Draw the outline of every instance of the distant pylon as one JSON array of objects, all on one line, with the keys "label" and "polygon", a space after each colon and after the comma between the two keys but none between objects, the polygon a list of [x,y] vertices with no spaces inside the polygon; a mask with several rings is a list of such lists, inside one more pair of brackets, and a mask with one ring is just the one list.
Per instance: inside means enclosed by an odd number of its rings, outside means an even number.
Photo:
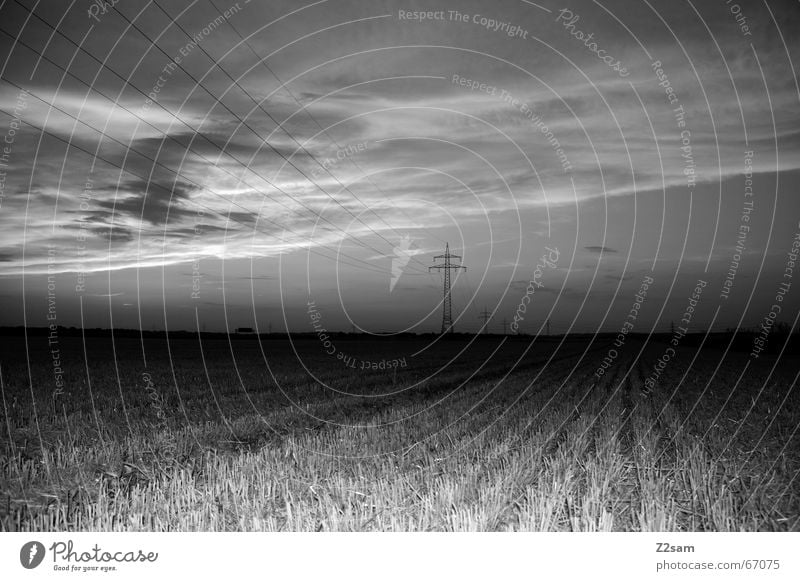
[{"label": "distant pylon", "polygon": [[488,332],[488,321],[491,319],[492,315],[485,307],[483,312],[480,314],[478,318],[483,318],[484,320],[484,324],[483,331],[486,335]]},{"label": "distant pylon", "polygon": [[444,259],[444,263],[429,267],[429,271],[432,269],[444,270],[443,297],[443,313],[441,334],[453,331],[451,300],[451,285],[450,270],[463,268],[466,272],[466,267],[459,265],[451,265],[451,258],[461,259],[461,256],[451,255],[449,251],[449,243],[446,243],[445,255],[434,256],[434,261],[438,259]]},{"label": "distant pylon", "polygon": [[506,318],[504,318],[503,321],[502,326],[503,324],[503,334],[506,335],[507,333],[508,323]]},{"label": "distant pylon", "polygon": [[550,319],[548,318],[546,322],[546,335],[550,336]]}]

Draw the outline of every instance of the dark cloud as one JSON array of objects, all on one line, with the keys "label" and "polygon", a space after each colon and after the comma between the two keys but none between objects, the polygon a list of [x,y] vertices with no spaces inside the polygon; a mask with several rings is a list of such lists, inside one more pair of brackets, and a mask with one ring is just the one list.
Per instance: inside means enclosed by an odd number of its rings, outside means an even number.
[{"label": "dark cloud", "polygon": [[234,226],[228,227],[219,226],[206,223],[202,223],[192,227],[172,228],[167,230],[165,234],[167,237],[182,238],[197,238],[209,234],[231,232],[234,228]]},{"label": "dark cloud", "polygon": [[600,254],[607,253],[617,253],[617,250],[609,247],[603,246],[586,246],[583,248],[589,251]]},{"label": "dark cloud", "polygon": [[93,228],[92,231],[98,237],[111,242],[128,242],[134,239],[134,235],[130,230],[119,227],[109,227],[105,228]]},{"label": "dark cloud", "polygon": [[[259,217],[257,213],[241,212],[237,211],[224,214],[225,218],[229,218],[231,222],[237,222],[246,225],[255,225]],[[265,223],[262,221],[258,221],[263,225]]]},{"label": "dark cloud", "polygon": [[120,183],[119,186],[106,186],[106,191],[114,189],[118,196],[112,200],[98,200],[94,202],[101,207],[111,210],[116,214],[126,215],[131,218],[148,222],[153,225],[160,226],[165,224],[169,221],[178,221],[182,218],[194,216],[197,211],[181,204],[182,201],[188,200],[190,195],[196,188],[190,184],[152,181],[148,182],[136,179]]}]

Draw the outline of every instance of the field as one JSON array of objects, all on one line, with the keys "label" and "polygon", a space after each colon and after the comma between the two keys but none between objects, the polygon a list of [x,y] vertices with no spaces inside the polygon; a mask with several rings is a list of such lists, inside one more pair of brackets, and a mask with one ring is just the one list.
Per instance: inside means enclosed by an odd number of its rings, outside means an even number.
[{"label": "field", "polygon": [[[211,337],[156,338],[62,337],[59,344],[64,393],[55,386],[52,355],[45,337],[30,337],[28,352],[22,337],[2,337],[2,415],[0,423],[0,530],[13,531],[800,531],[800,453],[797,434],[800,398],[794,384],[800,363],[768,356],[747,364],[747,354],[686,346],[678,349],[650,390],[644,385],[668,343],[632,337],[600,378],[594,375],[611,349],[611,338],[565,338],[455,337],[430,344],[430,338],[375,339],[335,338],[335,350],[353,359],[336,359],[314,335],[294,341]],[[359,369],[365,359],[385,369]]]}]

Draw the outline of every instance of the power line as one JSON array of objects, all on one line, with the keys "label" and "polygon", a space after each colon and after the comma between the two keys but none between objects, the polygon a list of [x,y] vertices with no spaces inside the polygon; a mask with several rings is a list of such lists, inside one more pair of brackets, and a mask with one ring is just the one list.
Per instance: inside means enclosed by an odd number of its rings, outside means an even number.
[{"label": "power line", "polygon": [[[172,193],[170,189],[157,182],[149,182],[148,178],[130,170],[82,147],[56,134],[46,130],[24,119],[20,119],[20,122],[57,140],[92,157],[142,180],[146,183],[150,184],[167,192]],[[279,238],[276,234],[260,230],[245,222],[232,217],[230,213],[226,216],[220,212],[206,205],[186,197],[185,201],[202,208],[228,221],[233,221],[266,235],[276,238],[279,242],[286,243],[285,239]],[[337,252],[336,256],[343,256],[355,262],[363,264],[368,268],[360,267],[354,264],[347,264],[352,267],[382,273],[384,271],[376,269],[369,263],[341,252]],[[282,229],[302,237],[303,235],[287,227],[267,218],[263,218],[264,221],[269,222]],[[308,247],[309,252],[328,259],[332,258]],[[12,114],[0,108],[1,113],[13,118]],[[230,204],[245,208],[228,199]],[[251,214],[254,212],[248,210]]]},{"label": "power line", "polygon": [[[40,131],[90,155],[105,162],[142,180],[149,186],[154,185],[173,195],[174,191],[146,177],[131,171],[128,169],[113,163],[97,154],[75,145],[71,140],[65,140],[50,132],[45,131],[31,123],[24,122],[30,126],[40,130]],[[123,147],[127,147],[124,143],[96,128],[40,97],[34,93],[25,89],[13,82],[6,79],[1,79],[5,82],[21,90],[25,90],[27,94],[46,104],[70,118],[86,126],[95,131],[107,139],[116,143]],[[209,188],[205,188],[206,191],[228,203],[238,207],[247,213],[258,216],[258,218],[271,223],[298,236],[304,236],[294,230],[267,218],[261,218],[260,213],[256,213],[251,209],[236,202]],[[128,147],[127,149],[134,152],[148,160],[181,178],[185,181],[200,188],[200,184],[138,151],[133,148]],[[356,258],[340,253],[352,260],[356,260],[365,264],[370,264]],[[227,218],[220,213],[214,212],[220,216],[230,220],[230,212]],[[0,109],[2,113],[11,116],[7,111]],[[373,271],[377,271],[373,268],[369,269]],[[208,208],[208,206],[200,205],[203,207]],[[239,223],[246,225],[243,221]]]},{"label": "power line", "polygon": [[[231,204],[235,205],[249,213],[256,214],[253,210],[235,202],[210,188],[206,188],[179,171],[172,168],[128,145],[77,117],[54,104],[39,96],[35,93],[22,87],[9,79],[3,78],[2,81],[24,91],[31,96],[73,120],[100,134],[104,138],[117,144],[129,151],[133,152],[151,162],[156,166],[160,167],[186,182],[210,193]],[[133,173],[148,183],[158,183]],[[290,211],[294,211],[279,200],[273,199]],[[256,191],[258,191],[255,187],[242,180],[238,180]],[[210,161],[200,154],[196,154],[201,157],[210,163]],[[140,116],[134,115],[137,119],[142,120]],[[187,147],[187,151],[195,152]],[[332,222],[331,225],[338,229]],[[167,133],[162,134],[167,137]],[[265,196],[263,192],[258,192]]]},{"label": "power line", "polygon": [[[271,200],[276,202],[294,214],[300,216],[295,210],[277,198],[271,196],[255,186],[187,146],[167,133],[163,131],[112,98],[51,60],[22,41],[18,41],[21,45],[42,57],[58,69],[74,78],[95,92],[103,96],[116,106],[126,111],[142,122],[153,128],[165,138],[169,139],[214,166],[248,187]],[[128,150],[136,153],[180,177],[185,181],[202,189],[215,196],[252,214],[257,214],[252,210],[235,202],[210,188],[204,187],[185,175],[163,164],[88,124],[74,115],[70,114],[26,89],[27,93],[70,118],[87,126],[109,140],[117,143]],[[229,157],[262,179],[273,188],[285,194],[296,203],[315,215],[318,219],[330,224],[333,228],[347,235],[345,231],[304,204],[296,199],[290,194],[254,170],[248,165],[220,147],[163,106],[154,101],[162,109],[191,130],[196,136],[200,136]],[[135,176],[148,183],[158,184],[145,177],[130,171],[99,157],[96,153],[92,153],[75,146],[79,149]],[[148,96],[108,67],[103,67],[109,70],[146,97]],[[374,252],[379,251],[354,237],[354,240],[362,246]],[[263,219],[296,234],[300,235],[292,229],[265,218]],[[22,90],[19,85],[5,78],[2,80]],[[11,34],[0,28],[0,32],[14,38]],[[99,60],[88,52],[84,52],[102,64]],[[45,131],[45,133],[60,139],[54,134]],[[354,260],[368,264],[356,258],[350,257]],[[373,268],[369,269],[373,271],[380,272]],[[29,123],[33,127],[39,128]],[[65,141],[70,145],[75,145]]]},{"label": "power line", "polygon": [[[275,184],[261,173],[253,169],[251,165],[243,162],[187,123],[182,119],[161,104],[154,100],[150,100],[148,95],[110,67],[98,58],[41,17],[23,4],[18,0],[14,1],[24,8],[28,13],[75,46],[82,52],[87,55],[126,84],[157,105],[168,114],[190,129],[194,134],[190,142],[194,140],[195,137],[199,136],[243,167],[260,178],[273,188],[284,194],[296,203],[313,214],[318,219],[326,222],[347,236],[347,231],[345,231],[299,200],[293,195]],[[284,156],[265,140],[251,127],[218,98],[187,71],[177,63],[174,64],[181,70],[208,94],[217,103],[224,108],[243,125],[285,160],[318,189],[324,193],[335,202],[343,209],[355,217],[351,212],[317,184],[311,180],[293,164],[287,160]],[[120,13],[120,14],[128,23],[148,40],[152,45],[163,54],[172,62],[175,62],[168,54],[126,17]],[[41,52],[37,51],[25,43],[18,41],[21,44],[36,54],[40,55],[60,70],[65,72],[74,78],[78,78],[63,67],[44,56]],[[379,250],[364,242],[354,237],[355,242],[361,246],[379,254],[383,254]],[[247,182],[239,178],[229,172],[225,172],[228,173],[249,187],[263,195],[267,195]],[[116,100],[111,99],[114,104],[129,112],[138,119],[152,126],[138,115],[118,104]],[[103,94],[84,81],[77,79],[81,82],[100,94]],[[16,36],[2,29],[0,29],[5,34],[16,40]],[[289,207],[275,199],[270,197],[291,211]],[[199,155],[192,150],[190,146],[186,146],[187,150]],[[158,130],[163,136],[168,137],[165,132]],[[209,160],[206,160],[221,169],[225,170]],[[392,243],[378,234],[384,240],[390,244]],[[102,96],[109,98],[105,95]]]},{"label": "power line", "polygon": [[[177,67],[185,73],[190,79],[244,126],[276,154],[292,167],[310,183],[330,199],[343,210],[390,246],[394,248],[394,244],[366,223],[310,177],[301,169],[255,130],[247,121],[239,116],[211,91],[183,67],[180,63],[176,63]],[[196,47],[249,99],[279,128],[303,151],[334,179],[338,184],[363,206],[369,209],[353,192],[329,171],[281,124],[235,79],[231,76],[219,62],[214,58],[198,43]],[[173,58],[165,51],[139,27],[120,11],[119,7],[111,6],[115,11],[161,53],[174,62]],[[179,29],[192,41],[192,36],[184,29],[182,25],[160,6],[157,1],[151,0],[154,5]],[[414,259],[420,264],[419,260]]]},{"label": "power line", "polygon": [[445,253],[434,257],[434,261],[438,259],[444,259],[444,263],[428,267],[429,270],[434,269],[444,272],[443,295],[443,316],[441,333],[444,334],[453,331],[451,295],[451,283],[450,270],[464,269],[466,272],[466,267],[459,264],[455,265],[451,264],[451,258],[461,259],[462,256],[452,255],[449,250],[449,243],[447,243]]},{"label": "power line", "polygon": [[[291,90],[274,71],[269,65],[266,58],[260,56],[252,46],[231,21],[230,19],[225,19],[226,24],[229,26],[258,61],[276,80],[280,86],[295,102],[299,106],[299,111],[303,111],[310,120],[319,128],[320,132],[326,136],[337,149],[343,149],[340,144],[321,124],[316,118],[308,107],[304,106]],[[372,186],[392,205],[393,209],[399,210],[408,219],[413,222],[411,218],[402,208],[398,208],[386,194],[351,156],[347,156],[346,160],[353,165]],[[371,212],[393,230],[399,234],[392,226],[384,221],[383,218],[374,212],[371,207],[367,207]],[[211,5],[218,13],[222,13],[213,0],[208,0]],[[427,229],[425,230],[430,236],[444,242],[443,240]],[[281,125],[286,122],[284,120]]]},{"label": "power line", "polygon": [[[185,145],[115,100],[23,42],[17,42],[35,54],[43,58],[58,69],[69,75],[106,99],[116,106],[128,112],[138,120],[153,128],[166,139],[169,139],[235,179],[253,190],[273,201],[278,203],[290,212],[299,215],[295,210],[277,198],[271,196],[252,184],[217,164],[200,153]],[[132,151],[166,170],[178,176],[183,180],[215,196],[252,214],[257,214],[253,210],[235,202],[210,188],[202,186],[184,174],[165,165],[96,128],[28,90],[24,89],[30,95],[66,116],[88,127],[107,139],[118,144],[127,150]],[[195,136],[200,136],[243,167],[263,180],[273,188],[286,195],[296,203],[346,236],[347,232],[278,186],[230,153],[225,150],[157,102],[153,101],[162,109],[186,126],[193,132]],[[72,43],[120,78],[130,86],[147,97],[145,93],[130,83],[78,45]],[[359,245],[376,253],[381,252],[357,238],[353,238]],[[124,170],[149,183],[157,184],[145,177],[125,169]],[[295,234],[300,234],[291,229],[271,220],[266,220]],[[1,79],[19,89],[24,90],[21,86],[6,78]],[[13,39],[13,35],[0,27],[0,31]],[[351,256],[352,260],[367,263]],[[88,155],[98,156],[84,150]],[[381,272],[370,267],[370,271]],[[45,131],[46,134],[57,137],[53,134]],[[109,164],[122,169],[115,164]]]},{"label": "power line", "polygon": [[489,313],[487,308],[485,307],[483,312],[477,317],[484,320],[483,330],[484,334],[488,334],[488,322],[492,317],[492,313]]}]

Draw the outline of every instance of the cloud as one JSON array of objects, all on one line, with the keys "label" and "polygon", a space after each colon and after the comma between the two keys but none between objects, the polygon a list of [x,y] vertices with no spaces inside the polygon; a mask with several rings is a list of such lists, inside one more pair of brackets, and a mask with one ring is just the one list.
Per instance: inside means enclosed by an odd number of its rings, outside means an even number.
[{"label": "cloud", "polygon": [[586,246],[583,248],[589,251],[600,254],[607,253],[617,253],[617,250],[609,247],[601,246]]},{"label": "cloud", "polygon": [[113,243],[129,242],[134,239],[134,235],[130,230],[120,227],[106,227],[102,228],[94,228],[90,230],[97,236]]},{"label": "cloud", "polygon": [[115,190],[115,198],[111,200],[97,200],[96,204],[101,207],[137,220],[143,220],[157,226],[163,225],[170,221],[175,221],[181,218],[195,215],[197,210],[189,210],[178,203],[188,200],[191,192],[196,190],[195,186],[181,182],[171,183],[167,181],[160,182],[155,180],[148,182],[138,179],[134,179],[123,182],[116,186],[106,186],[106,190]]},{"label": "cloud", "polygon": [[[311,113],[313,120],[262,66],[246,51],[232,51],[213,68],[198,49],[181,64],[200,75],[212,98],[178,69],[171,74],[156,103],[143,107],[143,96],[105,69],[92,80],[92,92],[72,79],[56,85],[62,74],[44,60],[31,79],[35,55],[12,45],[3,76],[67,112],[63,114],[31,96],[22,119],[60,139],[22,126],[16,135],[0,213],[0,275],[47,272],[49,243],[58,247],[56,271],[116,271],[173,265],[182,272],[193,259],[243,259],[234,283],[249,288],[250,261],[308,248],[319,250],[312,274],[333,278],[339,248],[362,262],[392,252],[371,230],[393,241],[395,231],[413,231],[422,248],[439,248],[442,240],[457,241],[471,270],[506,274],[547,244],[570,250],[577,240],[601,240],[609,245],[578,246],[578,263],[630,253],[632,261],[657,260],[660,271],[672,269],[680,256],[711,256],[712,268],[729,262],[742,202],[744,146],[754,150],[753,178],[759,193],[755,214],[769,217],[772,197],[781,198],[777,218],[796,216],[799,201],[790,191],[798,176],[784,171],[800,166],[800,127],[793,70],[767,9],[747,7],[753,45],[743,39],[726,4],[697,4],[705,25],[688,5],[666,3],[660,7],[609,0],[602,3],[577,2],[578,26],[627,66],[631,76],[622,80],[549,14],[525,2],[493,5],[491,17],[521,25],[532,38],[511,38],[471,22],[401,22],[394,2],[370,5],[370,15],[388,17],[346,24],[366,16],[358,3],[316,4],[247,39]],[[166,64],[158,50],[142,51],[141,37],[126,30],[126,22],[110,16],[85,39],[84,49],[99,56],[120,40],[107,63],[136,86],[148,92]],[[697,187],[688,188],[675,109],[651,65],[658,59],[684,111],[697,173]],[[246,32],[296,8],[290,0],[250,4],[233,18]],[[47,38],[52,32],[17,4],[0,9],[12,32],[23,30],[29,39]],[[199,30],[216,16],[207,3],[199,3],[180,17],[188,30]],[[224,25],[202,41],[218,57],[240,40]],[[306,260],[285,260],[280,278],[301,290]],[[783,31],[796,30],[800,13],[778,0],[772,9]],[[442,8],[486,15],[486,0],[443,0]],[[529,107],[552,133],[573,166],[565,171],[543,128],[524,113]],[[157,41],[169,55],[188,40],[173,29]],[[226,79],[219,66],[237,76],[258,102],[258,106]],[[580,293],[584,264],[575,264],[567,292]],[[66,35],[77,38],[72,22],[87,23],[82,11],[68,11]],[[496,88],[495,92],[472,89],[453,81],[453,74]],[[603,290],[620,280],[613,270],[599,272],[597,282]],[[367,148],[340,158],[336,149],[363,142]],[[680,44],[658,16],[680,25]],[[754,229],[747,250],[767,248]],[[17,92],[0,86],[0,98],[13,104]],[[316,185],[274,153],[289,157]],[[93,73],[78,66],[74,74],[89,81]],[[512,289],[524,293],[529,281],[513,281]],[[548,285],[542,298],[552,299],[558,288]],[[646,43],[644,51],[619,21]],[[64,41],[54,36],[55,61]],[[365,278],[346,281],[361,289]],[[331,163],[327,174],[315,160]],[[273,121],[285,122],[291,138]],[[614,268],[622,260],[600,261]]]}]

